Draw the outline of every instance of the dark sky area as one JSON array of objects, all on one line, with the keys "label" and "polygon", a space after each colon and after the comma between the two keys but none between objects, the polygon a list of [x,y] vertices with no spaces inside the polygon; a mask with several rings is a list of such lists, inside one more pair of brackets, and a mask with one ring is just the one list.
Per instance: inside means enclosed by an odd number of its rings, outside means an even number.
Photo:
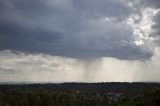
[{"label": "dark sky area", "polygon": [[[145,9],[149,8],[154,10],[149,10],[150,14],[148,15],[152,15],[152,12],[159,8],[159,0],[137,0],[133,1],[129,0],[69,0],[7,0],[1,0],[0,3],[0,50],[11,50],[29,53],[41,53],[60,56],[75,58],[84,58],[107,57],[112,57],[120,59],[132,60],[139,59],[146,59],[150,58],[153,54],[152,49],[154,48],[150,46],[151,41],[150,40],[151,37],[156,38],[159,34],[159,11],[156,15],[148,18],[153,18],[154,25],[151,25],[151,29],[140,29],[139,33],[135,33],[136,28],[134,26],[141,24],[143,24],[143,16]],[[138,43],[138,41],[142,41],[145,43],[142,45],[136,45],[135,43],[136,39]],[[135,22],[131,25],[127,22],[130,18]],[[153,29],[154,33],[145,30],[150,30]]]}]

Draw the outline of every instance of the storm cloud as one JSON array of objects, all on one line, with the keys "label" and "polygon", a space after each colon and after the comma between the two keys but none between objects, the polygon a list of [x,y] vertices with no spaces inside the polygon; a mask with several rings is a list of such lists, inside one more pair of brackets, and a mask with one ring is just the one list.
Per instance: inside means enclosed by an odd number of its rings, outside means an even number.
[{"label": "storm cloud", "polygon": [[160,0],[0,0],[0,82],[69,82],[77,81],[84,82],[117,81],[150,81],[160,81],[160,36]]},{"label": "storm cloud", "polygon": [[[143,13],[146,9],[150,8],[154,11],[158,11],[159,4],[158,0],[154,0],[150,1],[141,0],[141,2],[128,0],[87,0],[83,1],[79,0],[34,0],[2,0],[0,3],[0,50],[9,50],[18,51],[31,54],[38,53],[75,58],[79,58],[81,59],[88,58],[111,57],[120,59],[131,60],[144,60],[148,59],[153,55],[153,51],[154,47],[152,45],[154,41],[147,41],[153,33],[147,32],[148,35],[146,39],[146,34],[144,30],[154,30],[154,35],[158,33],[159,29],[157,29],[159,24],[158,18],[159,14],[158,12],[150,17],[149,21],[157,23],[155,25],[151,25],[151,28],[142,30],[141,28],[137,29],[136,25],[140,25],[144,21],[143,17]],[[139,42],[144,42],[143,45],[139,45]],[[145,39],[138,37],[144,35]],[[135,30],[141,32],[135,34]],[[157,39],[157,35],[151,37]],[[139,17],[138,20],[135,16]],[[134,21],[131,24],[130,21]]]}]

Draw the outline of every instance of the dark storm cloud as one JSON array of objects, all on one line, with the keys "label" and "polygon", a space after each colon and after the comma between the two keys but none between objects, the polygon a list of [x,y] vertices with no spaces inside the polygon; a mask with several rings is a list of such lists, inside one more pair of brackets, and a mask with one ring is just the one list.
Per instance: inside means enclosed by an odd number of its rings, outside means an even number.
[{"label": "dark storm cloud", "polygon": [[154,29],[152,33],[151,32],[150,36],[156,38],[155,42],[159,47],[160,45],[160,11],[156,16],[155,15],[154,22],[156,24],[152,25],[153,30]]},{"label": "dark storm cloud", "polygon": [[80,0],[75,0],[74,3],[75,1],[75,5],[81,13],[83,13],[91,18],[99,18],[107,16],[110,17],[114,17],[119,19],[123,18],[122,19],[126,18],[126,16],[128,16],[133,10],[126,5],[122,3],[125,3],[123,2],[120,0],[121,1],[111,0],[91,0],[93,1],[87,0],[84,1]]},{"label": "dark storm cloud", "polygon": [[152,52],[146,50],[146,47],[137,46],[133,43],[134,39],[133,32],[131,28],[124,28],[128,26],[123,26],[123,22],[135,11],[130,7],[122,0],[87,0],[83,1],[79,0],[32,0],[1,0],[0,3],[0,50],[14,50],[23,52],[34,53],[41,53],[68,57],[75,58],[83,58],[90,57],[88,58],[101,57],[112,57],[120,59],[146,59],[152,56]]},{"label": "dark storm cloud", "polygon": [[45,52],[49,51],[47,46],[52,46],[55,42],[55,44],[59,42],[60,42],[61,36],[61,34],[57,32],[44,30],[42,29],[35,29],[33,30],[24,28],[24,27],[11,23],[10,23],[6,25],[4,24],[0,25],[0,33],[1,31],[0,38],[0,43],[1,47],[0,50],[4,50],[8,49],[20,51],[25,52],[41,52]]},{"label": "dark storm cloud", "polygon": [[149,6],[155,8],[160,8],[160,1],[158,0],[141,0],[141,5],[145,6]]}]

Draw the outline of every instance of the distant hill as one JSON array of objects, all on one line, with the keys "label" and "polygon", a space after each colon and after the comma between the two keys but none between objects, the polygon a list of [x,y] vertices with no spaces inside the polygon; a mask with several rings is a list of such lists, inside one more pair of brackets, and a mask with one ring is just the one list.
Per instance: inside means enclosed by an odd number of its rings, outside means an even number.
[{"label": "distant hill", "polygon": [[54,89],[63,89],[80,90],[84,90],[82,89],[87,90],[93,89],[96,90],[94,89],[105,90],[126,90],[143,89],[147,89],[151,88],[160,87],[160,83],[149,83],[137,82],[133,83],[119,82],[101,83],[76,83],[72,82],[74,83],[43,83],[27,84],[1,84],[0,87],[6,89],[11,89],[15,88],[13,89],[20,88],[37,88]]}]

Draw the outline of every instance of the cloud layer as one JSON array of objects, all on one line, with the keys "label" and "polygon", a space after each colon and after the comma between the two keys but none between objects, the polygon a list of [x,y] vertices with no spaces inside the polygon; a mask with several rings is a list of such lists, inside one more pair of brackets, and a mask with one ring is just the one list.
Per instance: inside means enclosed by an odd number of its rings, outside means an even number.
[{"label": "cloud layer", "polygon": [[107,81],[160,81],[160,71],[159,73],[160,65],[160,1],[158,0],[33,0],[1,0],[0,3],[0,82],[6,82],[10,81],[17,82],[33,81],[37,82],[82,81],[88,82]]},{"label": "cloud layer", "polygon": [[108,81],[111,82],[124,81],[131,82],[138,81],[155,82],[159,82],[160,80],[160,71],[159,73],[160,65],[160,59],[159,61],[160,56],[159,51],[160,53],[160,49],[157,48],[154,52],[154,56],[149,60],[144,62],[136,61],[120,60],[113,58],[101,58],[90,61],[86,61],[77,59],[67,58],[55,56],[45,55],[41,54],[37,55],[23,55],[25,54],[18,52],[20,53],[15,54],[10,51],[6,51],[0,52],[0,82],[104,82]]},{"label": "cloud layer", "polygon": [[[83,1],[79,0],[38,0],[34,1],[30,0],[7,0],[3,1],[0,1],[0,16],[1,14],[0,23],[0,50],[11,50],[29,53],[41,53],[53,55],[60,56],[75,58],[88,58],[107,57],[111,57],[120,59],[131,60],[142,60],[150,58],[153,54],[153,50],[154,48],[152,39],[160,39],[157,35],[159,30],[158,28],[159,24],[158,18],[159,16],[159,4],[158,0],[147,1],[143,0],[138,1],[138,0],[133,1],[129,0],[118,0],[120,1],[112,0],[91,0],[87,0]],[[151,13],[155,12],[155,14]],[[153,25],[151,24],[156,23]]]}]

